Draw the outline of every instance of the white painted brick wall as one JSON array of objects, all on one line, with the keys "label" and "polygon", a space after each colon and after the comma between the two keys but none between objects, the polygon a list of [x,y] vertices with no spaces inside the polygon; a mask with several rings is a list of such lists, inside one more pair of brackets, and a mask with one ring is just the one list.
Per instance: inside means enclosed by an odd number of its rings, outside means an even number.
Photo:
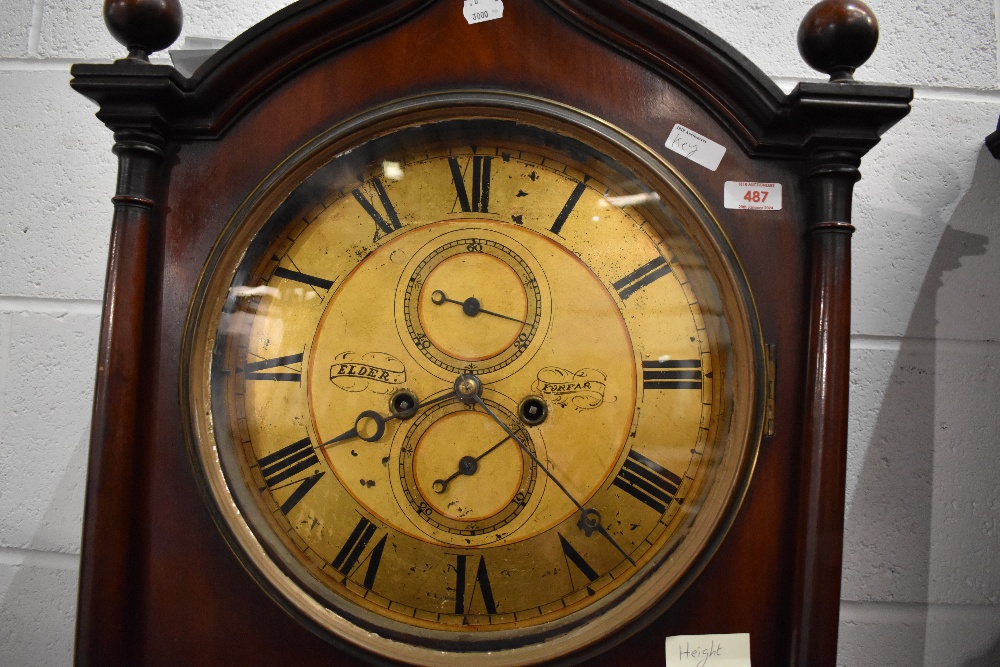
[{"label": "white painted brick wall", "polygon": [[7,296],[97,300],[102,298],[110,224],[108,197],[116,185],[116,160],[109,150],[96,150],[98,146],[110,147],[112,140],[110,131],[94,118],[95,104],[77,94],[68,95],[68,65],[60,64],[59,69],[0,71],[0,123],[5,139],[0,144],[0,233],[11,251],[0,264],[0,295]]},{"label": "white painted brick wall", "polygon": [[[883,25],[880,47],[857,76],[864,81],[908,84],[918,88],[912,112],[867,156],[856,192],[851,426],[839,664],[846,665],[993,667],[1000,664],[1000,268],[994,236],[1000,219],[1000,165],[981,146],[1000,114],[997,3],[980,0],[870,0]],[[110,135],[93,116],[94,106],[68,88],[68,65],[75,60],[104,61],[124,53],[103,28],[99,0],[5,0],[0,6],[0,383],[0,645],[0,667],[70,665],[85,463],[97,334],[115,168]],[[789,90],[797,79],[815,77],[797,56],[796,27],[813,0],[735,3],[722,0],[678,0],[671,5],[721,35]],[[185,35],[231,38],[285,4],[286,0],[184,0]]]}]

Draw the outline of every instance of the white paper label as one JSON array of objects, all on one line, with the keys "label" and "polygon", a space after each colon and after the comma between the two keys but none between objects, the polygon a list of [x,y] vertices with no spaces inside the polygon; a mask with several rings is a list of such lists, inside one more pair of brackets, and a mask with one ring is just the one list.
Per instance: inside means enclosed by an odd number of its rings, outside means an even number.
[{"label": "white paper label", "polygon": [[746,209],[776,211],[782,209],[782,187],[780,183],[766,183],[727,181],[724,185],[724,206],[728,209]]},{"label": "white paper label", "polygon": [[667,148],[686,157],[691,160],[713,171],[717,169],[726,151],[725,147],[677,123],[670,134],[665,144]]},{"label": "white paper label", "polygon": [[503,4],[502,0],[464,0],[463,13],[466,19],[469,24],[474,24],[501,18],[503,14]]},{"label": "white paper label", "polygon": [[666,638],[666,667],[751,667],[750,654],[750,636],[747,632],[736,634],[686,635]]}]

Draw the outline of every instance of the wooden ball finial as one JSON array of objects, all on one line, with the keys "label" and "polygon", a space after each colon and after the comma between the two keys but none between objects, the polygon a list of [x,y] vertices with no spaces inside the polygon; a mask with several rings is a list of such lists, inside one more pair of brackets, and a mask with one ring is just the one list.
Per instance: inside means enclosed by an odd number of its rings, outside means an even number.
[{"label": "wooden ball finial", "polygon": [[860,0],[823,0],[811,8],[800,24],[797,38],[800,54],[810,67],[830,75],[830,82],[851,81],[856,68],[864,64],[873,53],[878,41],[879,29],[877,20],[871,9]]},{"label": "wooden ball finial", "polygon": [[128,59],[147,61],[150,53],[165,49],[177,39],[181,31],[183,17],[180,0],[105,0],[103,10],[106,26],[114,38],[129,49]]}]

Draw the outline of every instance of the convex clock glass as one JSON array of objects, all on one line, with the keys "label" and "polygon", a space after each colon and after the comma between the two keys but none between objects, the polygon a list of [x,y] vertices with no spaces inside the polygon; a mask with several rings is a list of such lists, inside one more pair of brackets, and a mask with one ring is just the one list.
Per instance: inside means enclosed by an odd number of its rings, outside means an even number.
[{"label": "convex clock glass", "polygon": [[223,532],[263,587],[317,632],[385,657],[421,664],[523,664],[578,652],[628,633],[645,610],[673,602],[709,558],[737,510],[752,469],[759,437],[760,345],[753,305],[737,262],[709,211],[689,186],[650,150],[593,118],[540,100],[468,94],[413,100],[362,116],[320,137],[282,165],[235,214],[201,281],[189,322],[186,392],[195,458]]}]

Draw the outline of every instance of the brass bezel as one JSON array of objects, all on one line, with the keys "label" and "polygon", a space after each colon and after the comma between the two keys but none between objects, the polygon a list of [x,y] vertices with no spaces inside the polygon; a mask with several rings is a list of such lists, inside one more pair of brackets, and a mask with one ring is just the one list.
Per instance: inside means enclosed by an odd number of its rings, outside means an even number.
[{"label": "brass bezel", "polygon": [[[620,641],[640,629],[679,597],[715,552],[739,510],[753,473],[760,442],[765,392],[764,354],[756,311],[743,270],[721,226],[695,190],[664,159],[632,137],[597,118],[567,106],[533,97],[493,92],[465,91],[421,96],[391,103],[346,121],[313,139],[276,167],[231,217],[200,277],[188,314],[181,357],[180,390],[185,430],[193,463],[215,521],[241,563],[275,601],[317,634],[365,656],[417,664],[463,667],[470,662],[495,667],[561,660],[575,662]],[[441,120],[486,118],[527,122],[575,138],[620,161],[656,190],[680,203],[687,218],[683,224],[702,252],[710,256],[714,282],[724,290],[720,297],[726,310],[732,344],[731,385],[741,400],[734,401],[727,445],[736,454],[727,454],[701,512],[712,520],[694,521],[680,548],[670,554],[658,556],[629,582],[591,607],[530,632],[531,644],[512,633],[510,641],[523,640],[520,645],[504,650],[442,650],[462,646],[419,628],[397,628],[361,608],[339,613],[311,597],[268,552],[240,509],[221,465],[211,415],[211,390],[208,385],[216,323],[227,290],[251,240],[286,197],[320,167],[355,147],[403,128]],[[507,637],[491,636],[492,643],[502,645]],[[680,560],[681,567],[667,568],[666,562]]]}]

